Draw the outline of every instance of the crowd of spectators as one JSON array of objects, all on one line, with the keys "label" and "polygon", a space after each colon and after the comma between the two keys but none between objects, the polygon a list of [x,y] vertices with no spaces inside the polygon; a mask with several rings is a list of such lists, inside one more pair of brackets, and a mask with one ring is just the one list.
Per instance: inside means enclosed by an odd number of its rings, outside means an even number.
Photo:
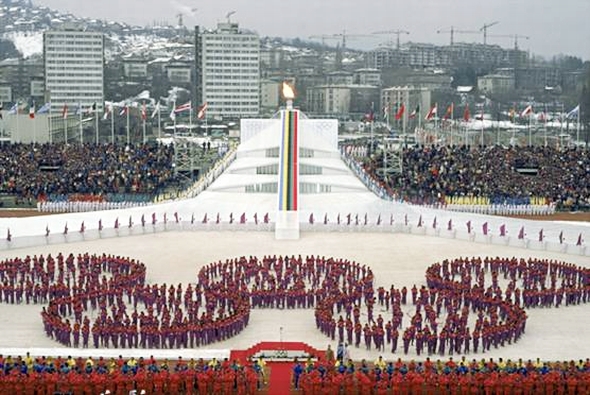
[{"label": "crowd of spectators", "polygon": [[384,394],[426,394],[430,395],[455,394],[517,394],[521,395],[554,394],[582,395],[590,392],[590,359],[575,361],[557,362],[533,361],[493,359],[468,360],[464,357],[456,361],[451,357],[445,360],[403,361],[399,358],[395,361],[388,361],[380,356],[374,363],[363,360],[358,364],[350,360],[296,361],[293,367],[293,386],[304,394]]},{"label": "crowd of spectators", "polygon": [[146,359],[142,357],[126,359],[121,357],[106,359],[102,357],[96,358],[33,357],[28,354],[24,357],[0,356],[0,394],[28,394],[35,395],[74,394],[87,395],[110,394],[116,395],[141,394],[255,394],[262,385],[263,377],[263,368],[257,360],[247,360],[244,364],[239,361],[194,359],[184,360],[180,356],[177,361],[157,360],[152,356]]},{"label": "crowd of spectators", "polygon": [[556,204],[559,210],[579,210],[590,209],[590,151],[582,148],[560,149],[541,146],[514,146],[506,147],[496,145],[481,147],[455,146],[409,146],[403,149],[402,174],[388,174],[384,177],[378,169],[383,168],[383,153],[379,151],[369,159],[357,149],[348,149],[360,161],[365,161],[365,171],[375,179],[393,196],[418,204],[444,204],[445,200],[455,197],[482,197],[494,204],[525,205],[530,204],[532,198],[544,198],[549,203]]},{"label": "crowd of spectators", "polygon": [[0,144],[0,194],[14,195],[19,200],[72,199],[95,202],[103,201],[111,194],[155,195],[176,181],[174,173],[174,150],[172,145],[153,143],[127,145],[123,144],[76,144],[70,145],[61,143],[43,144]]}]

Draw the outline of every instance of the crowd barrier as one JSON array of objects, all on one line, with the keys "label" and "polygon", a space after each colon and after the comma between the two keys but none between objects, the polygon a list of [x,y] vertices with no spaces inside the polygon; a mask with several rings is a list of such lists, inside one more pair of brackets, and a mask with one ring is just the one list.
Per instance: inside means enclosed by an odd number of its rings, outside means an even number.
[{"label": "crowd barrier", "polygon": [[[587,247],[586,236],[588,232],[577,227],[574,231],[566,224],[558,235],[548,235],[542,230],[529,234],[524,223],[518,220],[508,220],[497,229],[488,228],[488,221],[481,219],[466,222],[462,219],[453,219],[437,222],[436,217],[430,218],[420,216],[418,220],[398,217],[394,218],[392,214],[375,215],[361,214],[341,214],[311,213],[307,219],[300,217],[300,230],[304,232],[330,232],[403,233],[470,241],[480,243],[516,247],[577,255],[590,256],[590,251]],[[64,226],[59,229],[47,229],[43,221],[39,221],[39,236],[21,236],[9,228],[0,243],[0,249],[12,249],[51,244],[57,244],[170,231],[274,231],[274,217],[266,213],[247,213],[224,215],[209,213],[188,216],[150,211],[114,224],[107,224],[96,220],[96,215],[75,225],[70,222],[67,230],[68,223],[64,221]]]}]

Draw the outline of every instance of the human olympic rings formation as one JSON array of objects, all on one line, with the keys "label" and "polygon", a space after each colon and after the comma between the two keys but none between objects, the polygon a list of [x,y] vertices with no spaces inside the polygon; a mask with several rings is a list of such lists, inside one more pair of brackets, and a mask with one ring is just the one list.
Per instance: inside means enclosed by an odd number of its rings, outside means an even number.
[{"label": "human olympic rings formation", "polygon": [[[375,288],[371,268],[353,261],[321,256],[287,256],[241,257],[204,265],[197,275],[197,282],[186,285],[146,284],[146,265],[133,259],[109,255],[59,254],[8,259],[0,262],[0,302],[17,304],[46,303],[41,314],[47,336],[66,346],[81,347],[150,348],[179,348],[198,347],[227,339],[238,334],[248,323],[251,308],[314,308],[317,328],[324,334],[341,342],[383,350],[388,346],[395,353],[399,337],[405,354],[414,346],[417,353],[448,355],[484,351],[517,341],[525,331],[526,308],[557,306],[590,302],[590,269],[563,262],[542,259],[492,258],[459,258],[434,264],[426,270],[426,286]],[[404,326],[404,315],[411,317]]]}]

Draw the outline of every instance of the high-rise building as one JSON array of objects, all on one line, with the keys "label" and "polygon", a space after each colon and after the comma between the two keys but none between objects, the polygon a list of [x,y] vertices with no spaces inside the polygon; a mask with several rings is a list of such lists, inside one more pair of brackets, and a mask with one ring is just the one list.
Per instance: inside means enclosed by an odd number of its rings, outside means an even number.
[{"label": "high-rise building", "polygon": [[72,108],[80,105],[84,108],[90,108],[95,102],[98,110],[102,110],[104,99],[104,33],[85,31],[70,27],[57,30],[45,31],[43,39],[46,99],[51,102],[53,109],[60,109],[66,104]]},{"label": "high-rise building", "polygon": [[200,31],[199,27],[195,26],[196,82],[195,100],[197,105],[207,102],[207,117],[244,118],[258,116],[260,109],[260,37],[255,33],[240,29],[237,23],[230,22],[218,23],[217,29]]}]

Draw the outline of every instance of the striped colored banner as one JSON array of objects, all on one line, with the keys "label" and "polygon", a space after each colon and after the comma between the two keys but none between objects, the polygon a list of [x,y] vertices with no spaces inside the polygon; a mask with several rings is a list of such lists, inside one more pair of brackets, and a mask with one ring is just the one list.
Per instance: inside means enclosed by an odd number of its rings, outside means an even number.
[{"label": "striped colored banner", "polygon": [[296,110],[282,110],[282,133],[279,162],[280,160],[279,171],[279,186],[278,190],[279,196],[279,211],[296,211],[298,208],[298,161],[299,157],[298,144],[298,128],[299,112]]}]

